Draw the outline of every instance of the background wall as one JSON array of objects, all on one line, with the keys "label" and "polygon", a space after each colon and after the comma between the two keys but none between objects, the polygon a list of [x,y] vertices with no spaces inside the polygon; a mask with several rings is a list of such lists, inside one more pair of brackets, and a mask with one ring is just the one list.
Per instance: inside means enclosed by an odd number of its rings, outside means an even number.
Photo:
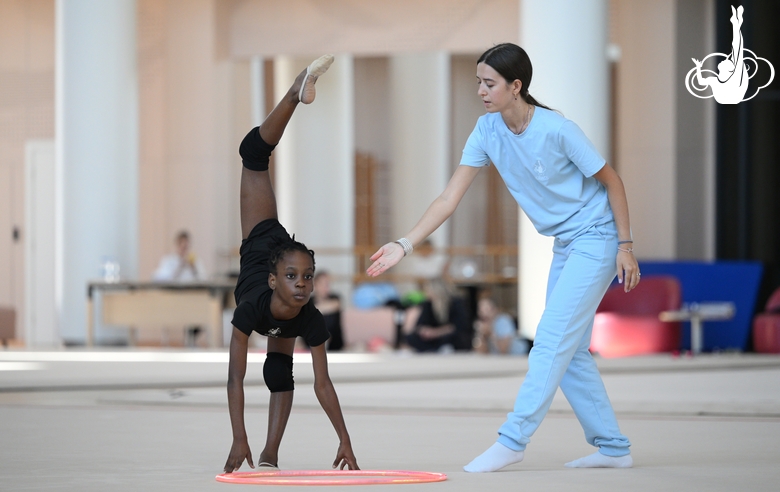
[{"label": "background wall", "polygon": [[677,0],[675,8],[676,64],[674,68],[675,107],[676,219],[676,257],[680,259],[715,259],[715,101],[711,99],[698,99],[691,96],[680,81],[692,67],[691,58],[697,53],[707,54],[715,52],[714,4],[707,0]]},{"label": "background wall", "polygon": [[280,53],[295,54],[310,54],[312,45],[317,45],[322,52],[348,52],[357,55],[386,55],[392,53],[429,51],[442,51],[458,53],[484,52],[484,47],[517,37],[519,0],[427,0],[423,3],[415,0],[395,0],[391,3],[378,0],[289,0],[282,2],[271,0],[229,0],[229,48],[234,57],[243,57],[253,55],[274,56]]},{"label": "background wall", "polygon": [[618,64],[617,89],[617,151],[615,161],[626,188],[629,204],[636,252],[641,258],[672,259],[676,253],[676,193],[677,179],[675,153],[676,131],[675,82],[675,0],[646,1],[615,1],[613,13],[618,19],[611,25],[615,28],[614,39],[622,52]]},{"label": "background wall", "polygon": [[54,0],[1,0],[0,5],[0,305],[16,307],[17,313],[17,335],[24,331],[21,321],[25,306],[24,247],[26,237],[25,220],[25,149],[27,141],[37,139],[50,140],[54,139],[54,76],[55,56],[54,23]]},{"label": "background wall", "polygon": [[176,1],[139,0],[140,133],[140,245],[139,278],[149,279],[163,253],[172,251],[175,234],[182,229],[190,230],[193,250],[200,255],[209,273],[225,270],[227,256],[240,241],[236,188],[240,174],[240,163],[236,150],[243,135],[250,127],[249,79],[248,60],[232,61],[218,49],[218,11],[213,0]]},{"label": "background wall", "polygon": [[[321,52],[333,51],[352,68],[322,80],[323,100],[308,108],[296,145],[309,146],[302,134],[313,134],[317,148],[304,148],[294,168],[333,185],[349,178],[356,151],[372,153],[384,166],[386,236],[408,228],[442,186],[458,161],[464,143],[482,109],[474,89],[474,62],[481,51],[499,41],[520,41],[520,0],[435,0],[424,5],[406,0],[390,4],[376,0],[294,1],[136,0],[139,109],[137,278],[148,280],[160,257],[171,250],[174,233],[186,227],[193,235],[193,245],[211,273],[223,273],[240,241],[237,192],[240,169],[236,148],[252,122],[251,60],[272,61],[291,60],[290,76]],[[711,0],[609,1],[610,41],[619,47],[615,90],[613,161],[626,182],[639,257],[657,259],[711,259],[713,210],[710,181],[713,162],[710,108],[693,105],[679,89],[683,55],[708,49]],[[0,0],[0,302],[25,310],[22,246],[25,237],[23,179],[25,141],[54,138],[54,0]],[[506,191],[482,172],[438,244],[470,245],[487,243],[485,197],[494,190]],[[312,248],[334,245],[333,237],[348,238],[349,232],[306,225],[306,241]],[[302,211],[330,206],[326,195],[302,192],[293,206]],[[346,125],[332,148],[315,134],[335,122]],[[431,174],[424,190],[401,186],[423,165]],[[330,177],[314,171],[320,154],[332,155],[338,172]],[[404,178],[391,178],[399,170],[396,159],[411,167]],[[516,237],[517,221],[506,226],[504,237]],[[511,201],[503,201],[507,218],[517,211]],[[350,194],[347,182],[340,182],[339,193]],[[82,334],[73,332],[67,337],[77,343]],[[324,103],[331,97],[340,102],[334,106]],[[575,72],[568,83],[578,88]],[[347,210],[346,201],[336,209]]]}]

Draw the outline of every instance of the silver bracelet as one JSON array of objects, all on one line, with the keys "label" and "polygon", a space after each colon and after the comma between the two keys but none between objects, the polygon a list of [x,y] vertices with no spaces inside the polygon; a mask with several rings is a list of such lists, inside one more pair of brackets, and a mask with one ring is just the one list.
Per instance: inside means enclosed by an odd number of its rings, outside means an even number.
[{"label": "silver bracelet", "polygon": [[412,243],[406,238],[401,238],[397,240],[396,239],[395,243],[399,244],[402,248],[404,252],[404,256],[409,256],[407,255],[413,254],[412,253],[414,249]]}]

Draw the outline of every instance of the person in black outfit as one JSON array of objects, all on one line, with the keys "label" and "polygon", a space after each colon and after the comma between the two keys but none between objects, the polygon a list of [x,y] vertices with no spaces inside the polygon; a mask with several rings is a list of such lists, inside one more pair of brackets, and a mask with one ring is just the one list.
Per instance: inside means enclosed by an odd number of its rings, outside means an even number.
[{"label": "person in black outfit", "polygon": [[344,345],[341,322],[341,301],[339,295],[330,290],[330,274],[325,271],[318,271],[314,278],[314,303],[316,307],[323,315],[326,327],[330,335],[330,338],[327,344],[328,351],[339,351],[343,349]]},{"label": "person in black outfit", "polygon": [[467,351],[472,349],[473,327],[470,320],[468,307],[464,299],[454,293],[441,278],[427,282],[425,289],[427,300],[423,302],[422,309],[414,330],[406,339],[408,345],[419,352],[431,352],[446,350],[447,346],[458,351]]},{"label": "person in black outfit", "polygon": [[268,171],[269,157],[282,135],[299,102],[307,104],[314,100],[316,79],[325,72],[334,59],[330,54],[315,61],[297,77],[289,91],[260,126],[252,129],[243,140],[239,149],[243,164],[240,195],[240,206],[242,235],[240,271],[235,293],[237,307],[234,311],[227,386],[229,410],[234,440],[223,471],[230,473],[240,468],[245,460],[254,468],[244,422],[244,393],[243,382],[246,372],[249,335],[255,332],[268,337],[267,356],[263,371],[264,380],[271,391],[266,442],[257,466],[277,468],[279,446],[291,411],[294,388],[292,365],[296,336],[302,336],[310,346],[315,379],[314,388],[319,401],[335,429],[340,441],[333,467],[359,469],[336,393],[329,377],[325,344],[329,337],[322,314],[315,308],[311,297],[315,265],[313,252],[292,238],[278,221],[276,202]]}]

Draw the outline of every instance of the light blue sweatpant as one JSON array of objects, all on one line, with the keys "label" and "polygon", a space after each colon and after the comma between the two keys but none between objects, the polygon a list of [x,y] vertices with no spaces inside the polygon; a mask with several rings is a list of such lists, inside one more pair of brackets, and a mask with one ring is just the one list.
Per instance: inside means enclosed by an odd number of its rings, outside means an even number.
[{"label": "light blue sweatpant", "polygon": [[567,244],[556,239],[553,249],[554,255],[548,281],[546,306],[538,327],[533,347],[529,355],[529,369],[517,396],[513,412],[508,414],[506,422],[500,427],[498,442],[516,451],[524,450],[550,407],[556,390],[560,386],[584,430],[587,442],[598,447],[602,454],[616,457],[629,454],[629,440],[620,433],[616,418],[595,362],[588,351],[596,309],[616,274],[617,233],[613,221],[590,229]]}]

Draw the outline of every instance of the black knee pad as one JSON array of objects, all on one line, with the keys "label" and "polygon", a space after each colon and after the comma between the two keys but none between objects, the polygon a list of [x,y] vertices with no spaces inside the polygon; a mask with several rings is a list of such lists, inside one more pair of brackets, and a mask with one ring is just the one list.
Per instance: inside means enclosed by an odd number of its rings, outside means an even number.
[{"label": "black knee pad", "polygon": [[276,145],[270,145],[263,140],[259,133],[259,127],[255,127],[245,136],[239,148],[239,153],[242,158],[243,166],[254,171],[265,171],[268,169],[270,156]]},{"label": "black knee pad", "polygon": [[293,360],[292,356],[275,352],[269,352],[263,367],[263,374],[266,385],[272,393],[277,392],[291,391],[294,390],[293,371]]}]

